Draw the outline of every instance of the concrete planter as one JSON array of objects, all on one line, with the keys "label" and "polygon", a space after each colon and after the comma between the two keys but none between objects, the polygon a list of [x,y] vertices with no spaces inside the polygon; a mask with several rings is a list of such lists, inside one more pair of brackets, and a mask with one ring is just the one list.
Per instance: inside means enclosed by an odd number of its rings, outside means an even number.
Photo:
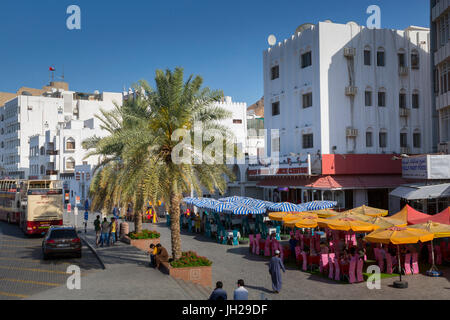
[{"label": "concrete planter", "polygon": [[123,242],[131,245],[141,250],[148,252],[150,252],[150,244],[152,244],[152,243],[156,245],[160,243],[160,238],[150,239],[132,239],[126,235],[121,238]]},{"label": "concrete planter", "polygon": [[171,277],[179,279],[197,284],[210,288],[212,287],[212,266],[187,267],[181,268],[174,268],[169,265],[169,274]]}]

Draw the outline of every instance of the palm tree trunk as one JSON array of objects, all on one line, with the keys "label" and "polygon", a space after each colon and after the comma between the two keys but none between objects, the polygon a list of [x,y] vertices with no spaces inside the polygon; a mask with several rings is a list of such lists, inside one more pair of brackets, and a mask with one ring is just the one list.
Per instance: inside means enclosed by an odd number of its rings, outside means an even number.
[{"label": "palm tree trunk", "polygon": [[180,196],[177,192],[176,181],[172,189],[170,200],[170,207],[171,229],[171,237],[172,251],[172,255],[174,260],[180,259],[182,254],[181,248],[180,225]]},{"label": "palm tree trunk", "polygon": [[134,217],[135,233],[138,233],[142,232],[142,215],[141,208],[136,208],[135,211]]}]

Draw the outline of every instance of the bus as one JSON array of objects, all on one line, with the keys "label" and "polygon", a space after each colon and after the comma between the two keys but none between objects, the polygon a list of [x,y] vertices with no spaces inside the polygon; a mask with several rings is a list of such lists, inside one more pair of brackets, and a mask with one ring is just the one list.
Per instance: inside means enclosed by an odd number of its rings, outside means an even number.
[{"label": "bus", "polygon": [[22,230],[26,235],[41,234],[45,234],[50,226],[55,225],[63,225],[63,193],[61,181],[51,180],[2,180],[0,183],[0,220],[18,224]]}]

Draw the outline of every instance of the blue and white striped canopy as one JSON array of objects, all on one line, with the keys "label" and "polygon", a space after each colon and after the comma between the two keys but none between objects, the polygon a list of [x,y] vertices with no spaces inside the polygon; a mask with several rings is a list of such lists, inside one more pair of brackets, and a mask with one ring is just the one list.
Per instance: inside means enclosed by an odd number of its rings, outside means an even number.
[{"label": "blue and white striped canopy", "polygon": [[238,205],[233,209],[227,209],[223,211],[226,213],[230,213],[235,215],[239,215],[258,214],[263,214],[267,211],[265,210],[267,209],[251,207],[243,205]]},{"label": "blue and white striped canopy", "polygon": [[234,203],[228,202],[219,202],[221,203],[216,204],[212,210],[218,213],[221,213],[229,211],[227,210],[231,211],[236,208],[238,207],[238,205]]},{"label": "blue and white striped canopy", "polygon": [[219,201],[225,202],[229,202],[233,203],[241,201],[247,199],[247,198],[239,196],[231,196],[233,197],[228,197],[219,199]]},{"label": "blue and white striped canopy", "polygon": [[337,202],[335,201],[314,201],[310,202],[304,203],[302,205],[305,207],[307,211],[321,210],[335,207],[337,204]]},{"label": "blue and white striped canopy", "polygon": [[280,203],[275,203],[268,207],[268,211],[281,212],[301,212],[306,211],[305,207],[301,205],[297,205],[292,203],[287,202],[284,202]]},{"label": "blue and white striped canopy", "polygon": [[190,197],[186,197],[181,200],[187,204],[192,204],[192,203],[195,198]]}]

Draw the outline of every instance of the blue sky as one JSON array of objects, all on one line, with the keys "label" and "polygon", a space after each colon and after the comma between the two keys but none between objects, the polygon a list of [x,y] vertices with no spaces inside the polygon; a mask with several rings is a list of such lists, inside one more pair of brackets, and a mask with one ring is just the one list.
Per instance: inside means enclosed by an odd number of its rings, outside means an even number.
[{"label": "blue sky", "polygon": [[[319,1],[301,0],[292,1],[282,0],[275,1],[235,0],[222,1],[212,0],[178,0],[166,1],[144,0],[70,0],[0,0],[0,91],[15,92],[20,86],[41,87],[49,81],[48,66],[55,66],[59,76],[64,65],[65,76],[72,90],[83,91],[120,91],[140,79],[146,79],[152,84],[155,70],[182,66],[187,74],[202,75],[205,84],[213,89],[221,89],[235,100],[252,104],[263,96],[262,52],[268,47],[267,38],[272,33],[280,41],[292,35],[298,25],[307,22],[315,23],[328,19],[340,23],[352,21],[365,25],[368,15],[365,11],[369,5],[375,4],[381,7],[381,28],[403,29],[410,25],[429,26],[429,0],[323,0]],[[66,25],[66,8],[72,4],[80,5],[82,18],[80,30],[67,30]]]}]

